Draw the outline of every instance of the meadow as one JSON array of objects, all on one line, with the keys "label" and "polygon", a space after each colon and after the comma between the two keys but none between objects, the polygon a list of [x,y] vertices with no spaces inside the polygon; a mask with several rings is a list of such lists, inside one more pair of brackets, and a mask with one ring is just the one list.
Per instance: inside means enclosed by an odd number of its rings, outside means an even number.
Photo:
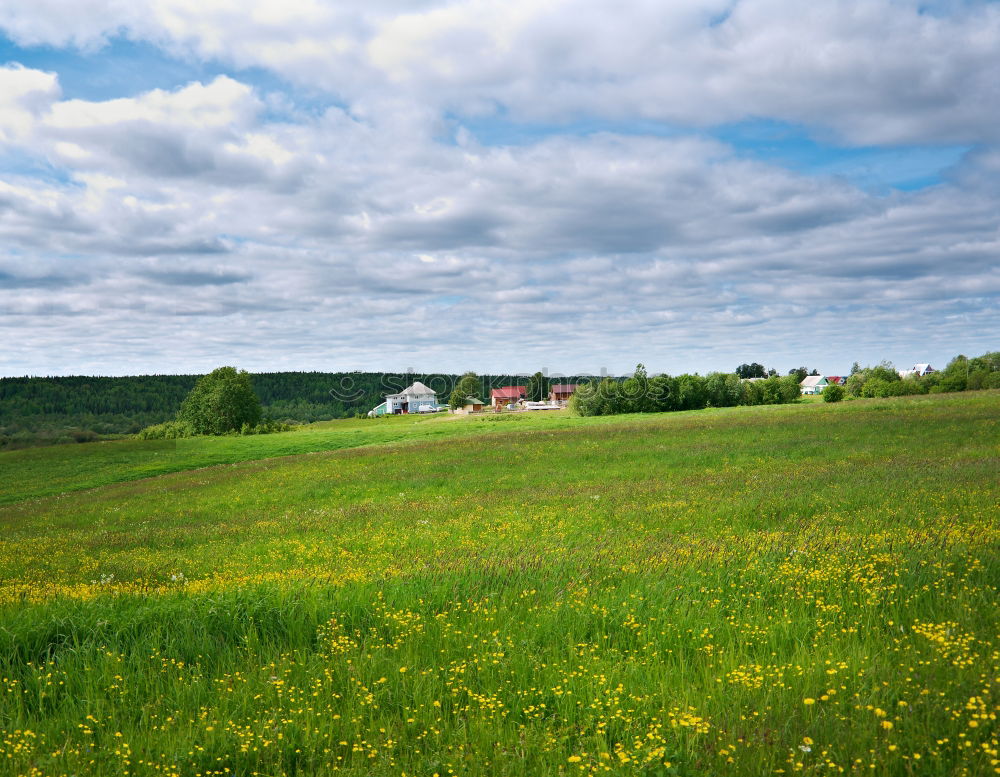
[{"label": "meadow", "polygon": [[165,451],[127,442],[0,453],[0,721],[0,775],[420,775],[762,775],[766,774],[981,775],[998,773],[1000,510],[1000,391],[970,393],[581,419],[545,413],[502,421],[454,418],[337,422],[286,435],[182,441]]}]

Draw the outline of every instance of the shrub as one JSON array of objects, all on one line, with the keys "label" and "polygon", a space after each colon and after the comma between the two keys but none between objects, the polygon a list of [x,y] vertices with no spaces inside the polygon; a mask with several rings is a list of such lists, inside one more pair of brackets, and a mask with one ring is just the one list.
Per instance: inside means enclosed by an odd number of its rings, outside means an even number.
[{"label": "shrub", "polygon": [[136,436],[138,439],[145,440],[175,439],[193,436],[195,433],[192,427],[185,422],[177,421],[170,421],[147,427],[138,432]]},{"label": "shrub", "polygon": [[860,396],[867,398],[884,398],[890,396],[890,383],[879,377],[873,377],[865,381],[860,391]]},{"label": "shrub", "polygon": [[835,384],[831,384],[825,387],[822,393],[823,401],[830,403],[839,402],[843,399],[846,392],[842,386]]}]

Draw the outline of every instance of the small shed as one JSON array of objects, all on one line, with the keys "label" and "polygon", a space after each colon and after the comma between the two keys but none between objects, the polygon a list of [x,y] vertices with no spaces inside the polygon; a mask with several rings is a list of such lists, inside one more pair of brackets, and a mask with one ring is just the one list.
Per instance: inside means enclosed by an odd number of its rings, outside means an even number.
[{"label": "small shed", "polygon": [[473,397],[466,397],[465,402],[463,406],[454,410],[454,414],[469,414],[481,412],[484,410],[485,406],[483,400]]}]

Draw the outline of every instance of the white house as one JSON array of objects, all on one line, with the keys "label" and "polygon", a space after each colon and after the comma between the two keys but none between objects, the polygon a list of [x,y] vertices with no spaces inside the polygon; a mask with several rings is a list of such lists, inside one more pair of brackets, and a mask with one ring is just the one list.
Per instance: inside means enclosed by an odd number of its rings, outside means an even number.
[{"label": "white house", "polygon": [[826,377],[815,375],[813,376],[806,376],[800,383],[800,393],[803,395],[812,395],[821,394],[829,382]]},{"label": "white house", "polygon": [[428,413],[440,411],[443,407],[438,404],[435,392],[421,382],[417,381],[399,393],[386,395],[386,401],[370,411],[369,416],[389,414]]},{"label": "white house", "polygon": [[924,363],[922,364],[915,364],[910,370],[898,370],[900,377],[904,379],[911,376],[917,376],[922,377],[937,371],[929,364]]}]

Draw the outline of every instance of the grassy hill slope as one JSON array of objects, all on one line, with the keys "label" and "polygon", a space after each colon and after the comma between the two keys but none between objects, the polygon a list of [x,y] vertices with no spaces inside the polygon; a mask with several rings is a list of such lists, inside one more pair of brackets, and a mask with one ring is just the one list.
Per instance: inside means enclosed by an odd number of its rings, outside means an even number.
[{"label": "grassy hill slope", "polygon": [[464,417],[446,415],[414,416],[388,416],[376,419],[356,419],[315,423],[292,432],[255,436],[200,437],[158,441],[118,440],[77,446],[69,445],[0,452],[0,504],[75,491],[118,482],[146,478],[167,473],[260,459],[391,443],[404,444],[467,435],[481,435],[510,429],[565,428],[580,424],[584,420],[570,418],[562,411],[551,411],[546,414]]},{"label": "grassy hill slope", "polygon": [[[148,451],[122,448],[121,465],[41,460],[64,492],[105,482],[100,488],[0,506],[0,772],[16,774],[581,774],[741,774],[847,771],[868,774],[984,775],[994,770],[1000,641],[997,626],[1000,393],[592,419],[541,417],[503,424],[464,419],[380,426],[400,436],[368,440],[378,445],[264,459],[298,451],[277,437],[243,438],[256,449],[193,451],[172,469],[224,460],[226,465],[127,482],[149,463]],[[20,458],[21,475],[5,481],[35,495],[44,479]]]}]

